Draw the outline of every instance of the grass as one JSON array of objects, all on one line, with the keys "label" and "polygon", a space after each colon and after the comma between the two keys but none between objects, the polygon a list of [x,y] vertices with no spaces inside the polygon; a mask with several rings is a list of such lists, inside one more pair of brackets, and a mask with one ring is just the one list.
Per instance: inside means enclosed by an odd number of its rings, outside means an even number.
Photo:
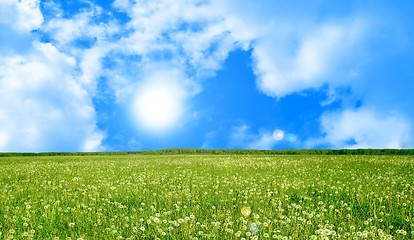
[{"label": "grass", "polygon": [[[414,156],[282,156],[226,155],[113,155],[107,156],[0,157],[0,239],[207,239],[414,239]],[[241,214],[244,207],[251,208],[251,214]]]}]

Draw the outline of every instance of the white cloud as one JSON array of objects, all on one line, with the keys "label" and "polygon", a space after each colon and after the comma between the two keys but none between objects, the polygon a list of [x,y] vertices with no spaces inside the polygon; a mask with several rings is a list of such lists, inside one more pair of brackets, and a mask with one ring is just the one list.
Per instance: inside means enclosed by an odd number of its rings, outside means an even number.
[{"label": "white cloud", "polygon": [[262,133],[258,138],[258,139],[250,143],[247,148],[250,149],[272,149],[275,144],[275,141],[270,133]]},{"label": "white cloud", "polygon": [[39,28],[43,22],[43,17],[40,11],[39,6],[40,0],[23,0],[19,1],[15,0],[2,0],[0,3],[0,23],[2,23],[11,26],[18,31],[23,31],[27,32]]},{"label": "white cloud", "polygon": [[[89,7],[82,10],[71,18],[64,18],[59,14],[46,23],[42,29],[51,38],[53,43],[63,52],[76,58],[80,72],[77,73],[77,79],[84,89],[86,89],[91,97],[95,96],[99,77],[104,75],[102,64],[102,59],[109,56],[115,47],[120,52],[122,44],[112,42],[114,34],[119,34],[122,30],[116,21],[112,19],[107,21],[101,22],[96,21],[97,18],[102,18],[104,14],[111,14],[103,11],[101,7],[89,3]],[[51,5],[51,9],[55,11],[56,6],[49,3],[46,7]]]},{"label": "white cloud", "polygon": [[251,149],[257,149],[261,150],[266,149],[273,149],[277,142],[273,137],[272,131],[262,130],[256,134],[251,132],[249,127],[245,125],[241,125],[233,128],[230,134],[230,147],[234,148]]},{"label": "white cloud", "polygon": [[314,143],[325,143],[337,148],[401,148],[405,146],[410,139],[411,124],[404,117],[394,114],[382,115],[371,109],[362,108],[354,110],[348,109],[338,112],[323,115],[321,121],[322,130],[327,136]]},{"label": "white cloud", "polygon": [[157,1],[143,2],[139,4],[132,4],[125,1],[116,1],[113,5],[127,12],[131,20],[127,25],[132,32],[129,36],[120,40],[117,46],[124,53],[132,55],[138,55],[143,57],[142,62],[148,63],[162,61],[168,61],[177,65],[186,65],[188,70],[195,71],[200,77],[204,78],[208,76],[214,75],[215,71],[221,68],[221,64],[225,59],[230,51],[235,47],[234,43],[235,41],[228,32],[226,24],[222,16],[217,15],[216,11],[212,11],[212,7],[209,3],[202,1],[188,1],[184,0],[176,1]]},{"label": "white cloud", "polygon": [[[342,68],[348,64],[349,51],[354,51],[361,37],[363,25],[360,20],[352,23],[342,23],[333,24],[327,23],[315,25],[312,31],[301,33],[294,32],[286,35],[275,46],[275,39],[281,39],[273,34],[269,36],[265,36],[257,41],[253,46],[253,56],[255,60],[255,73],[258,78],[257,83],[259,88],[265,93],[270,96],[279,97],[309,89],[316,89],[326,84],[334,86],[339,85],[345,76]],[[297,46],[288,46],[293,42],[297,42]]]},{"label": "white cloud", "polygon": [[112,5],[116,8],[117,8],[124,11],[129,11],[131,6],[131,4],[129,0],[115,0]]},{"label": "white cloud", "polygon": [[[98,149],[103,136],[100,132],[96,130],[95,113],[91,100],[87,93],[77,82],[72,75],[76,66],[76,60],[60,52],[50,44],[34,42],[30,53],[26,55],[19,55],[3,56],[0,61],[0,113],[0,131],[2,138],[0,151],[73,151]],[[95,143],[92,149],[91,138]]]},{"label": "white cloud", "polygon": [[87,136],[85,140],[83,141],[83,145],[81,146],[80,151],[86,152],[90,152],[105,151],[105,149],[102,145],[102,141],[105,136],[105,134],[104,133],[100,131],[95,130],[93,131],[87,132]]},{"label": "white cloud", "polygon": [[107,55],[111,48],[108,44],[98,44],[90,48],[86,49],[80,53],[79,65],[81,73],[78,79],[79,83],[86,89],[91,96],[95,96],[99,77],[102,76],[102,66],[101,59]]}]

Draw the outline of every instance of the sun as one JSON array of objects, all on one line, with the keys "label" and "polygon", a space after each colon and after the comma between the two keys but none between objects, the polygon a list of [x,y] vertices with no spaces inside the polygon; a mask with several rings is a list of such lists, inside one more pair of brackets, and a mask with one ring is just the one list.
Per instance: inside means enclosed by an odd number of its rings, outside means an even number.
[{"label": "sun", "polygon": [[182,114],[183,102],[179,92],[175,87],[167,84],[150,84],[142,87],[136,94],[133,104],[135,118],[143,129],[154,132],[162,132],[170,129],[176,125]]},{"label": "sun", "polygon": [[284,133],[282,130],[278,129],[277,129],[273,132],[272,136],[274,140],[279,141],[283,139],[285,134]]}]

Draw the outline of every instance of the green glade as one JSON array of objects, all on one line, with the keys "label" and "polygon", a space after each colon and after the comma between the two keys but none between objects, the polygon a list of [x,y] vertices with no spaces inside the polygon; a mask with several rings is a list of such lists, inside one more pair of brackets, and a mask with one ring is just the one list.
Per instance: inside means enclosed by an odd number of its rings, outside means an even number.
[{"label": "green glade", "polygon": [[[227,239],[414,239],[414,156],[365,156],[351,155],[337,156],[315,155],[191,155],[116,155],[0,157],[0,239]],[[251,208],[251,214],[241,214],[244,207]]]}]

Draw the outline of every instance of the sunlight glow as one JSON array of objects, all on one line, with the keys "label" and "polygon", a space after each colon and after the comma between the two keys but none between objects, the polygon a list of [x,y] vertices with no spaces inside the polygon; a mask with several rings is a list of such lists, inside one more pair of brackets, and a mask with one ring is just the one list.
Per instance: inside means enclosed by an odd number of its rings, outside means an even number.
[{"label": "sunlight glow", "polygon": [[297,136],[294,134],[287,134],[285,137],[287,141],[292,143],[297,141]]},{"label": "sunlight glow", "polygon": [[175,91],[174,87],[162,84],[155,84],[143,86],[137,94],[134,101],[133,105],[135,117],[141,127],[142,127],[146,130],[153,131],[166,131],[175,125],[178,121],[182,113],[182,99],[179,93]]},{"label": "sunlight glow", "polygon": [[278,141],[283,139],[284,137],[284,132],[282,130],[278,129],[277,129],[273,132],[273,136],[272,134],[274,140]]}]

